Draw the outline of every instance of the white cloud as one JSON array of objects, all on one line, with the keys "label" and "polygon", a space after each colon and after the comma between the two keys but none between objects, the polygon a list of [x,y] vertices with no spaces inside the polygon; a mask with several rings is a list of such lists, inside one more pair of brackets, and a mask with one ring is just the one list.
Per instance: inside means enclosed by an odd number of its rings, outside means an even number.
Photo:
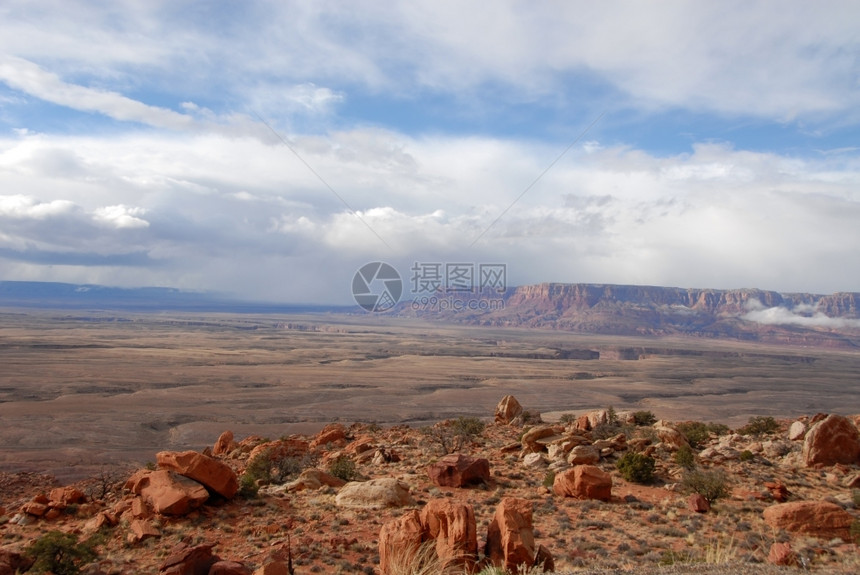
[{"label": "white cloud", "polygon": [[96,209],[94,213],[94,219],[99,222],[114,228],[119,229],[144,228],[149,227],[150,223],[139,217],[146,213],[146,210],[138,207],[131,207],[123,205],[115,205],[113,206],[107,206]]},{"label": "white cloud", "polygon": [[823,313],[811,310],[809,305],[796,306],[791,310],[785,307],[776,307],[766,308],[759,302],[754,302],[750,311],[740,317],[745,320],[768,325],[792,325],[811,328],[823,328],[842,329],[847,328],[860,329],[860,320],[854,319],[829,317]]},{"label": "white cloud", "polygon": [[39,220],[71,213],[75,210],[75,203],[65,200],[55,200],[48,202],[42,202],[31,196],[19,194],[12,195],[0,196],[0,218],[29,219],[35,219]]}]

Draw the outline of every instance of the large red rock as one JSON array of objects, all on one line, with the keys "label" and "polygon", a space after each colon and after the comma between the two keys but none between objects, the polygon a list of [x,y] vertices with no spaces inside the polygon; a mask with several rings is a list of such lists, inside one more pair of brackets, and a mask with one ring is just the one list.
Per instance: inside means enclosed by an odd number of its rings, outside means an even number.
[{"label": "large red rock", "polygon": [[208,489],[228,499],[233,498],[239,490],[239,483],[236,473],[226,464],[213,458],[194,451],[176,452],[165,451],[157,453],[156,458],[158,466],[164,469],[172,470],[203,485]]},{"label": "large red rock", "polygon": [[546,451],[546,446],[538,442],[538,440],[556,435],[562,430],[550,425],[538,425],[529,429],[522,435],[521,442],[524,453],[533,453]]},{"label": "large red rock", "polygon": [[252,570],[241,563],[233,561],[218,561],[211,566],[207,575],[251,575]]},{"label": "large red rock", "polygon": [[380,574],[387,575],[397,572],[397,564],[401,563],[404,557],[416,552],[424,540],[424,531],[419,512],[413,509],[396,519],[385,523],[380,531],[379,540]]},{"label": "large red rock", "polygon": [[552,564],[551,557],[546,550],[542,549],[540,555],[534,540],[532,517],[532,504],[529,500],[507,497],[502,499],[498,506],[488,529],[485,551],[486,557],[497,567],[516,573],[523,567],[529,568],[535,565],[537,560],[546,568]]},{"label": "large red rock", "polygon": [[54,488],[50,493],[49,498],[52,505],[57,505],[64,506],[72,504],[86,503],[87,497],[83,492],[76,488],[71,486]]},{"label": "large red rock", "polygon": [[589,465],[579,465],[555,475],[553,486],[553,492],[557,495],[582,499],[594,499],[606,501],[610,501],[612,484],[611,476],[595,466]]},{"label": "large red rock", "polygon": [[860,463],[860,432],[851,420],[841,415],[831,414],[810,428],[806,435],[803,446],[802,456],[806,466],[823,465],[832,465],[838,463],[853,465]]},{"label": "large red rock", "polygon": [[206,543],[192,547],[182,544],[172,550],[168,556],[162,563],[159,568],[160,575],[208,575],[210,569],[219,559],[211,553],[215,543]]},{"label": "large red rock", "polygon": [[451,454],[443,457],[438,461],[428,466],[427,471],[431,480],[438,486],[459,488],[474,484],[489,483],[490,473],[489,461],[484,458],[475,458],[461,454]]},{"label": "large red rock", "polygon": [[421,512],[420,517],[424,533],[424,540],[434,540],[437,556],[449,565],[455,565],[467,572],[471,572],[475,565],[478,553],[475,515],[472,506],[468,504],[457,503],[448,499],[434,499],[427,503]]},{"label": "large red rock", "polygon": [[332,424],[326,425],[316,436],[310,444],[310,449],[314,450],[331,444],[341,446],[345,443],[346,429],[341,423],[333,423]]},{"label": "large red rock", "polygon": [[772,527],[792,532],[797,532],[824,538],[831,538],[838,537],[850,542],[850,527],[854,519],[852,515],[836,504],[824,501],[799,501],[772,505],[764,510],[763,515],[765,522]]},{"label": "large red rock", "polygon": [[141,542],[147,539],[160,537],[161,535],[160,531],[148,520],[144,519],[135,519],[131,521],[128,542]]},{"label": "large red rock", "polygon": [[784,566],[791,566],[796,564],[796,555],[793,551],[789,543],[774,542],[769,551],[768,558],[768,562],[775,565]]},{"label": "large red rock", "polygon": [[232,431],[226,429],[219,437],[213,447],[212,452],[213,455],[224,455],[229,453],[238,446],[234,440],[234,435]]},{"label": "large red rock", "polygon": [[154,511],[158,513],[172,515],[184,515],[202,505],[208,499],[209,494],[206,488],[197,482],[169,470],[142,470],[137,472],[126,482],[125,487],[143,498]]},{"label": "large red rock", "polygon": [[513,395],[506,395],[498,404],[496,408],[494,418],[495,422],[505,424],[512,424],[518,416],[522,415],[523,411],[523,408]]}]

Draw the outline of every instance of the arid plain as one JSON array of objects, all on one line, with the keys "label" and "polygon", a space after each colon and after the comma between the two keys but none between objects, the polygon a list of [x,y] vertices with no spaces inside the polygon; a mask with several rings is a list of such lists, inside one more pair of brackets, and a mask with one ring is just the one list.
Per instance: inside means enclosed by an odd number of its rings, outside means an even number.
[{"label": "arid plain", "polygon": [[416,427],[459,415],[490,417],[500,397],[513,393],[528,410],[541,412],[545,420],[610,405],[618,409],[646,409],[665,419],[714,421],[737,427],[754,415],[782,417],[819,413],[860,413],[860,351],[778,346],[724,340],[593,336],[553,331],[467,327],[388,317],[335,315],[282,316],[172,313],[79,312],[6,310],[0,314],[0,471],[45,471],[65,480],[86,477],[103,465],[147,462],[160,450],[202,449],[227,428],[239,438],[253,434],[275,438],[291,433],[313,433],[328,422],[405,423]]}]

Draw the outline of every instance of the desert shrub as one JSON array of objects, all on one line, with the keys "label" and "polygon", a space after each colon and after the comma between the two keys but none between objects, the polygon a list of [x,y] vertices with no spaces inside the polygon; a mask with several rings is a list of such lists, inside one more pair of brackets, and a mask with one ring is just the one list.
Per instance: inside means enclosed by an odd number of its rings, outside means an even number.
[{"label": "desert shrub", "polygon": [[850,535],[852,540],[856,543],[860,544],[860,519],[855,519],[852,523],[849,529]]},{"label": "desert shrub", "polygon": [[577,418],[575,414],[569,413],[565,413],[560,417],[559,422],[566,425],[576,422]]},{"label": "desert shrub", "polygon": [[709,432],[718,436],[727,435],[731,430],[727,425],[718,423],[709,422],[706,426]]},{"label": "desert shrub", "polygon": [[607,416],[607,422],[610,424],[614,424],[618,423],[618,418],[617,413],[613,406],[611,405],[606,408]]},{"label": "desert shrub", "polygon": [[737,430],[738,433],[744,435],[757,435],[770,434],[778,431],[780,427],[778,422],[773,417],[767,416],[756,416],[750,418],[747,425],[742,427]]},{"label": "desert shrub", "polygon": [[451,423],[455,433],[463,437],[471,440],[483,433],[486,424],[476,417],[459,417]]},{"label": "desert shrub", "polygon": [[551,488],[553,487],[556,473],[554,472],[556,471],[548,470],[545,475],[542,484],[544,487]]},{"label": "desert shrub", "polygon": [[637,483],[646,483],[653,480],[655,465],[655,459],[640,453],[628,452],[615,464],[617,468],[625,480]]},{"label": "desert shrub", "polygon": [[422,433],[433,443],[439,447],[443,453],[448,454],[460,450],[468,443],[472,441],[483,432],[485,425],[481,420],[475,417],[460,417],[454,420],[449,420],[421,429]]},{"label": "desert shrub", "polygon": [[328,472],[332,475],[348,482],[356,480],[359,476],[354,462],[348,457],[341,455],[331,461],[328,467]]},{"label": "desert shrub", "polygon": [[860,507],[860,489],[856,489],[852,490],[852,498],[854,505]]},{"label": "desert shrub", "polygon": [[416,547],[412,545],[397,545],[392,547],[391,552],[387,557],[387,563],[384,567],[386,572],[392,575],[452,575],[463,572],[454,565],[447,562],[439,557],[436,551],[436,546],[434,542],[428,542]]},{"label": "desert shrub", "polygon": [[25,549],[25,554],[35,561],[31,569],[33,573],[52,573],[56,575],[74,575],[80,573],[81,567],[95,560],[98,556],[91,541],[80,542],[75,535],[58,531],[50,531],[41,536]]},{"label": "desert shrub", "polygon": [[245,472],[240,478],[239,483],[239,490],[238,494],[242,497],[248,499],[253,499],[258,495],[259,487],[255,478]]},{"label": "desert shrub", "polygon": [[685,469],[690,470],[694,469],[696,465],[695,455],[690,447],[686,445],[682,445],[674,455],[674,460],[676,464]]},{"label": "desert shrub", "polygon": [[542,423],[540,412],[524,410],[521,415],[524,424],[537,424]]},{"label": "desert shrub", "polygon": [[701,470],[697,469],[688,471],[684,476],[682,482],[682,486],[691,492],[701,494],[710,504],[720,498],[726,497],[729,493],[729,487],[726,475],[722,470]]},{"label": "desert shrub", "polygon": [[307,468],[315,466],[318,460],[313,454],[307,453],[301,456],[288,456],[270,459],[271,465],[271,478],[274,483],[283,483],[297,475]]},{"label": "desert shrub", "polygon": [[272,448],[267,448],[249,462],[242,477],[249,477],[255,482],[268,483],[272,481]]},{"label": "desert shrub", "polygon": [[656,418],[652,411],[637,411],[632,414],[635,425],[640,426],[648,426],[652,425],[656,422]]},{"label": "desert shrub", "polygon": [[677,423],[677,430],[685,436],[691,447],[697,449],[702,447],[705,442],[709,439],[709,432],[708,427],[705,423],[696,421]]},{"label": "desert shrub", "polygon": [[739,460],[742,462],[746,462],[750,461],[754,458],[754,454],[749,450],[743,450],[739,455]]}]

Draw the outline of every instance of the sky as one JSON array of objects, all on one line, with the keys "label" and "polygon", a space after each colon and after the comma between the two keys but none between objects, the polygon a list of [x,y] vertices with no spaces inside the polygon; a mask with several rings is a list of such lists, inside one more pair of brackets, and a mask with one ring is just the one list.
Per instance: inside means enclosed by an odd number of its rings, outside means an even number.
[{"label": "sky", "polygon": [[353,275],[367,262],[387,262],[400,272],[408,294],[415,265],[505,265],[507,286],[552,282],[635,284],[727,289],[752,287],[787,292],[860,291],[860,8],[856,1],[662,2],[364,1],[1,0],[0,5],[0,279],[211,290],[254,301],[350,304]]}]

